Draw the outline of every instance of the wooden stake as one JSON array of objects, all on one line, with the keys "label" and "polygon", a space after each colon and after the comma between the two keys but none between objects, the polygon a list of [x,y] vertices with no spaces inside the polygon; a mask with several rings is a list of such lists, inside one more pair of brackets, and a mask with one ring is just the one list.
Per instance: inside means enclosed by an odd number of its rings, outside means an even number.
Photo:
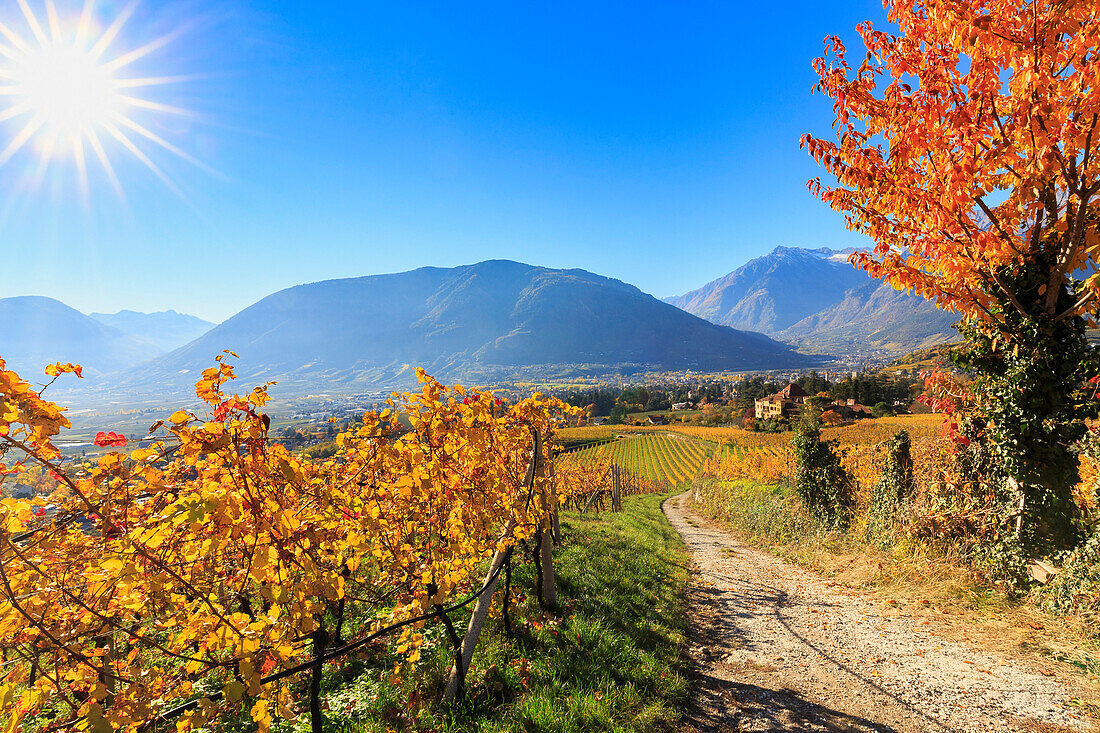
[{"label": "wooden stake", "polygon": [[561,536],[559,514],[559,507],[556,488],[555,464],[551,462],[549,468],[549,473],[551,482],[552,522],[552,536],[555,547],[560,546],[561,542]]},{"label": "wooden stake", "polygon": [[621,468],[617,473],[616,500],[616,511],[622,511],[623,478],[623,472]]},{"label": "wooden stake", "polygon": [[[482,585],[483,591],[476,602],[455,663],[452,667],[443,698],[443,704],[447,706],[453,703],[460,686],[460,681],[470,669],[473,654],[486,618],[489,612],[502,569],[512,554],[513,546],[509,545],[495,552]],[[529,492],[533,490],[536,473],[542,466],[540,437],[536,431],[533,443],[533,452],[524,482]],[[517,524],[514,519],[510,519],[503,530],[498,545],[510,539]]]},{"label": "wooden stake", "polygon": [[[487,586],[475,604],[467,630],[463,638],[456,664],[452,667],[443,698],[444,706],[453,703],[459,688],[460,679],[469,669],[482,627],[490,609],[494,593],[499,581],[500,570],[512,552],[512,545],[498,551],[494,555],[482,586]],[[502,541],[510,538],[516,523],[510,520],[502,536]]]},{"label": "wooden stake", "polygon": [[[541,591],[540,602],[543,607],[549,609],[555,608],[557,604],[556,584],[553,563],[553,520],[552,515],[542,522],[539,533],[541,576]],[[536,438],[535,474],[537,478],[545,477],[547,468],[542,458],[538,440]],[[551,506],[547,508],[556,515],[556,507]],[[553,494],[551,490],[551,499],[553,502]]]},{"label": "wooden stake", "polygon": [[553,609],[557,606],[556,582],[553,561],[553,544],[551,532],[547,530],[541,533],[540,545],[542,580],[542,604],[544,608]]}]

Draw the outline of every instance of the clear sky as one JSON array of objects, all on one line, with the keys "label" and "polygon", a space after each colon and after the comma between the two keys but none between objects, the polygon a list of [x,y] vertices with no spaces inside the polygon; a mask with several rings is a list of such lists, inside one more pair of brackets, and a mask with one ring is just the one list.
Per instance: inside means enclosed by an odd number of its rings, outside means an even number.
[{"label": "clear sky", "polygon": [[[129,76],[188,75],[193,78],[139,92],[151,99],[192,110],[190,116],[135,110],[143,127],[210,167],[197,166],[131,134],[180,191],[176,193],[111,139],[103,142],[124,193],[119,197],[94,159],[88,162],[89,192],[82,196],[72,156],[59,158],[36,180],[42,145],[28,144],[0,169],[0,296],[34,294],[55,297],[84,312],[176,309],[218,322],[273,291],[303,282],[505,258],[554,267],[578,267],[625,280],[659,297],[683,293],[779,245],[844,247],[865,243],[845,230],[841,218],[807,193],[805,183],[818,169],[797,144],[802,132],[827,133],[832,118],[826,98],[812,94],[811,62],[831,32],[851,41],[856,22],[885,19],[878,0],[756,2],[519,2],[479,3],[145,0],[111,46],[121,53],[182,27],[183,34],[129,66]],[[15,0],[0,0],[0,20],[29,35]],[[96,17],[105,26],[125,3],[97,0]],[[24,125],[15,119],[0,125],[4,148]],[[56,0],[60,15],[80,13],[79,0]],[[28,0],[43,18],[45,0]]]}]

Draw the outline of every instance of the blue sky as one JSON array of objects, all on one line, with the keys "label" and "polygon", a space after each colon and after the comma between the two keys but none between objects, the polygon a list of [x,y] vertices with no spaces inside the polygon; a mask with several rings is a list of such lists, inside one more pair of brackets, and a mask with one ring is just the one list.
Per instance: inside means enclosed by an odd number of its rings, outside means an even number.
[{"label": "blue sky", "polygon": [[[231,3],[145,0],[115,43],[130,49],[186,23],[182,37],[135,63],[142,74],[195,74],[197,78],[149,92],[153,98],[195,111],[192,117],[148,113],[141,123],[214,169],[213,173],[145,145],[184,196],[176,194],[117,145],[108,147],[126,197],[122,200],[93,169],[86,201],[78,194],[72,162],[58,161],[34,191],[26,182],[38,153],[23,150],[0,170],[6,200],[0,208],[0,253],[9,267],[0,268],[0,296],[34,294],[53,296],[83,311],[175,309],[219,321],[271,292],[302,282],[507,258],[554,267],[578,267],[625,280],[661,298],[696,287],[779,245],[844,247],[863,244],[831,210],[809,196],[804,182],[818,171],[797,143],[802,132],[828,133],[831,116],[827,99],[809,93],[814,79],[810,65],[829,33],[853,40],[856,22],[884,19],[878,0],[842,2],[420,3],[258,1]],[[0,18],[19,25],[15,0],[0,0]],[[106,22],[123,4],[99,0],[97,10]],[[6,122],[0,129],[4,146],[20,127]],[[59,9],[80,9],[75,0],[58,0]]]}]

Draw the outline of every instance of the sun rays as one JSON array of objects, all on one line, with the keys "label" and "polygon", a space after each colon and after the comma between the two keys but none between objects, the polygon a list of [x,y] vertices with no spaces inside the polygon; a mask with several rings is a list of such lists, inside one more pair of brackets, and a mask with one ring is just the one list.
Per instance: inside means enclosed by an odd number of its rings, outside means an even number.
[{"label": "sun rays", "polygon": [[18,157],[27,157],[31,171],[30,186],[38,187],[52,166],[69,165],[75,171],[77,184],[85,199],[89,193],[89,167],[97,166],[109,184],[121,197],[123,188],[111,156],[124,155],[134,158],[178,195],[184,194],[154,158],[165,153],[205,168],[198,160],[151,128],[149,120],[159,115],[189,116],[191,112],[150,97],[152,89],[193,79],[185,76],[142,76],[139,62],[173,42],[182,32],[182,27],[129,49],[120,35],[135,11],[135,2],[104,23],[97,16],[94,0],[85,0],[80,12],[62,16],[53,0],[42,0],[42,8],[37,14],[27,0],[17,0],[23,24],[0,23],[0,168]]}]

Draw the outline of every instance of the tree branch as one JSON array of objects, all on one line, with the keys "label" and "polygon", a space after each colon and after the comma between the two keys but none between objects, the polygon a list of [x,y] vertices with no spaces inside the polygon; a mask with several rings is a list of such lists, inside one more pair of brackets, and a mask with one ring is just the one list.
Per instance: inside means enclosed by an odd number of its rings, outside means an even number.
[{"label": "tree branch", "polygon": [[1088,291],[1079,298],[1075,304],[1053,318],[1056,322],[1060,321],[1076,313],[1088,303],[1088,302],[1096,296],[1092,291]]}]

